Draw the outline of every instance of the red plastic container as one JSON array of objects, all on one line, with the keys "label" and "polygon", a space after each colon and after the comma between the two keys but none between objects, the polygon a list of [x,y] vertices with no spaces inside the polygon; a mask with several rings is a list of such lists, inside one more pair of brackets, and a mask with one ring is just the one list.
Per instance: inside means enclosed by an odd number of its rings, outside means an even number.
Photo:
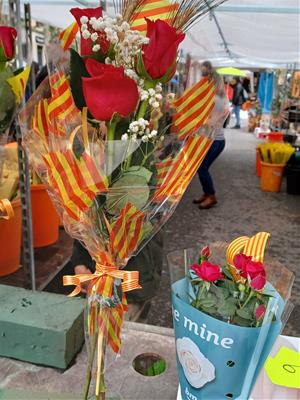
[{"label": "red plastic container", "polygon": [[268,141],[271,142],[282,142],[283,140],[283,136],[284,136],[282,132],[270,132],[268,135]]},{"label": "red plastic container", "polygon": [[256,175],[259,177],[261,177],[261,171],[262,167],[261,166],[261,162],[262,162],[260,153],[259,149],[256,149]]}]

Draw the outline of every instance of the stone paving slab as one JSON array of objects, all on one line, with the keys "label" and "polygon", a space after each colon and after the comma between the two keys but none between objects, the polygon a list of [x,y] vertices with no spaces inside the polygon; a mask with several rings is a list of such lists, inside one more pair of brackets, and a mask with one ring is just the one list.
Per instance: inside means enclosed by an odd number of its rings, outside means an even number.
[{"label": "stone paving slab", "polygon": [[[108,368],[106,376],[106,383],[108,390],[108,397],[117,396],[118,400],[175,400],[177,391],[178,383],[176,368],[176,357],[175,352],[173,330],[128,322],[124,326],[122,353],[111,365],[108,360]],[[53,400],[68,399],[79,400],[85,381],[87,357],[85,346],[73,365],[65,371],[38,366],[10,359],[0,358],[0,400]],[[145,353],[156,353],[165,359],[167,363],[167,369],[162,375],[154,377],[146,377],[139,374],[133,369],[132,363],[135,357]]]}]

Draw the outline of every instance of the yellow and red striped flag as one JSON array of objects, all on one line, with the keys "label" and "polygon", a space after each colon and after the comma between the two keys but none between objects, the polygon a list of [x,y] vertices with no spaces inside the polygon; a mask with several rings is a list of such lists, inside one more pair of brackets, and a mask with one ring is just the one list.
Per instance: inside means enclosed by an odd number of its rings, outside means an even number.
[{"label": "yellow and red striped flag", "polygon": [[210,80],[207,78],[203,78],[195,85],[184,93],[182,97],[174,101],[174,105],[176,109],[176,113],[174,116],[174,126],[178,139],[182,140],[189,136],[206,123],[211,112],[215,105],[215,96],[216,90],[214,81]]},{"label": "yellow and red striped flag", "polygon": [[35,105],[33,117],[32,122],[32,127],[37,134],[42,138],[44,142],[47,142],[49,133],[48,120],[48,100],[46,99],[41,99],[37,105]]},{"label": "yellow and red striped flag", "polygon": [[131,253],[135,251],[142,236],[143,230],[142,230],[145,217],[144,213],[136,210],[135,206],[130,203],[128,203],[121,211],[119,216],[116,221],[112,224],[111,228],[110,237],[110,242],[111,252],[117,257],[121,259],[127,259]]},{"label": "yellow and red striped flag", "polygon": [[55,73],[49,78],[52,95],[51,99],[48,103],[48,117],[51,123],[55,122],[57,118],[61,121],[65,121],[74,117],[79,116],[79,111],[75,105],[70,86],[68,80],[64,74]]},{"label": "yellow and red striped flag", "polygon": [[125,303],[124,301],[116,307],[112,308],[103,308],[100,312],[98,316],[98,320],[99,328],[107,338],[110,346],[115,353],[119,353],[121,346],[121,331],[123,324],[124,318],[124,314],[127,310],[127,303],[125,298]]},{"label": "yellow and red striped flag", "polygon": [[266,248],[267,241],[270,236],[270,234],[266,232],[260,232],[250,238],[246,236],[240,237],[231,242],[227,249],[226,257],[229,264],[233,265],[233,261],[235,256],[241,252],[248,256],[252,256],[252,260],[258,262],[263,262],[264,260],[265,246]]},{"label": "yellow and red striped flag", "polygon": [[26,87],[30,74],[30,66],[28,66],[21,72],[15,76],[12,77],[7,79],[7,81],[11,87],[15,95],[17,104],[21,103],[22,100],[25,94],[25,91]]},{"label": "yellow and red striped flag", "polygon": [[68,50],[69,49],[79,30],[79,28],[77,22],[75,21],[64,30],[60,33],[59,38],[61,45],[64,51]]},{"label": "yellow and red striped flag", "polygon": [[177,9],[178,11],[178,3],[173,4],[167,0],[145,0],[143,4],[137,13],[133,16],[133,20],[131,24],[131,28],[139,31],[146,34],[147,28],[147,24],[144,18],[148,18],[154,21],[160,19],[166,22],[172,22],[172,16]]},{"label": "yellow and red striped flag", "polygon": [[178,201],[184,193],[192,178],[201,164],[207,153],[212,143],[212,141],[206,137],[200,136],[190,136],[185,144],[183,148],[173,160],[169,158],[166,160],[157,164],[158,182],[158,187],[154,196],[154,201],[162,201],[168,198],[172,201]]},{"label": "yellow and red striped flag", "polygon": [[87,153],[83,153],[79,159],[75,156],[70,149],[65,152],[56,152],[48,153],[44,158],[48,171],[48,182],[55,192],[66,212],[75,220],[80,220],[81,212],[85,212],[92,204],[97,194],[102,193],[107,191],[108,187],[107,179],[96,167],[93,160]]}]

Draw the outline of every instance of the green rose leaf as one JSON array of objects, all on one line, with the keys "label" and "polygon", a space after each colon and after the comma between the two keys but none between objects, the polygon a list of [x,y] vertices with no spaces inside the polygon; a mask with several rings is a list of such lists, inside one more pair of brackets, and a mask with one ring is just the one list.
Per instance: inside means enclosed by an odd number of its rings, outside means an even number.
[{"label": "green rose leaf", "polygon": [[83,94],[82,81],[82,77],[90,77],[86,69],[84,61],[80,55],[73,49],[70,49],[70,56],[71,54],[70,62],[70,66],[71,70],[70,75],[70,84],[72,93],[76,106],[81,110],[86,106],[86,102]]},{"label": "green rose leaf", "polygon": [[144,178],[148,184],[152,176],[152,172],[145,168],[141,166],[132,166],[125,172],[125,176],[127,175],[131,175],[140,176]]},{"label": "green rose leaf", "polygon": [[120,179],[114,183],[107,196],[106,208],[109,213],[113,215],[118,215],[128,202],[129,203],[133,204],[136,208],[138,210],[142,209],[146,204],[149,198],[150,191],[145,178],[141,176],[128,174],[124,176]]},{"label": "green rose leaf", "polygon": [[212,307],[216,305],[217,301],[213,299],[202,299],[200,302],[200,306],[206,308],[206,309]]},{"label": "green rose leaf", "polygon": [[243,308],[245,309],[238,309],[236,312],[236,314],[240,317],[244,319],[251,320],[253,319],[253,312],[251,312],[251,309],[247,308]]},{"label": "green rose leaf", "polygon": [[220,315],[225,318],[227,318],[231,317],[235,315],[237,302],[234,298],[230,298],[228,299],[227,299],[219,305],[217,310]]},{"label": "green rose leaf", "polygon": [[248,327],[252,326],[252,321],[243,318],[238,316],[235,316],[232,322],[237,325],[240,326],[244,327]]},{"label": "green rose leaf", "polygon": [[230,291],[225,288],[213,285],[211,287],[211,291],[217,296],[220,301],[225,301],[230,295]]}]

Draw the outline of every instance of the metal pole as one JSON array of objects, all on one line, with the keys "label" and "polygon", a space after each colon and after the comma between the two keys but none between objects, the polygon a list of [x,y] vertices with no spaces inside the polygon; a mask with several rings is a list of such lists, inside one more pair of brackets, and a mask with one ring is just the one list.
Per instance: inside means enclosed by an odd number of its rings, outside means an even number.
[{"label": "metal pole", "polygon": [[[19,177],[20,192],[22,212],[22,261],[23,267],[26,272],[32,290],[36,290],[35,271],[33,243],[32,222],[31,203],[30,182],[30,175],[28,159],[25,151],[22,146],[22,136],[20,128],[18,124],[16,124],[17,139],[18,147],[18,155]],[[18,31],[18,58],[19,66],[23,67],[22,34],[21,18],[20,5],[20,0],[10,0],[10,6],[11,16],[15,15],[15,25]],[[25,100],[23,100],[23,105],[25,104]]]}]

